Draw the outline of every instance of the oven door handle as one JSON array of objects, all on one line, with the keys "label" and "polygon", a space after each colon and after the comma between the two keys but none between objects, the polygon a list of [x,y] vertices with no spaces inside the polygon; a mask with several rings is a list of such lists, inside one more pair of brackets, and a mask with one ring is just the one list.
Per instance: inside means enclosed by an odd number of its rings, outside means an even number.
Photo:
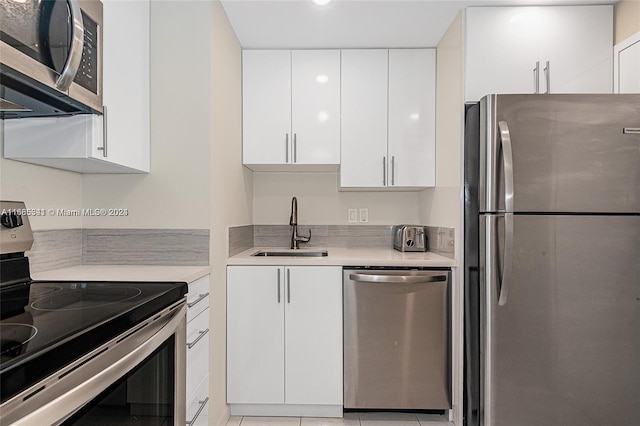
[{"label": "oven door handle", "polygon": [[61,73],[56,82],[56,88],[62,91],[67,91],[71,85],[77,73],[81,63],[84,44],[84,27],[81,9],[78,0],[67,0],[70,9],[71,27],[71,44],[65,64]]},{"label": "oven door handle", "polygon": [[[164,310],[160,317],[153,319],[133,333],[121,335],[94,350],[50,377],[32,387],[17,395],[2,405],[3,424],[27,426],[37,424],[57,425],[64,422],[108,387],[132,370],[149,356],[169,338],[175,335],[176,361],[176,369],[181,372],[186,362],[186,308],[184,300]],[[176,396],[174,417],[177,424],[184,424],[186,420],[186,400]],[[182,374],[176,377],[177,394],[183,394],[186,389],[185,376]]]}]

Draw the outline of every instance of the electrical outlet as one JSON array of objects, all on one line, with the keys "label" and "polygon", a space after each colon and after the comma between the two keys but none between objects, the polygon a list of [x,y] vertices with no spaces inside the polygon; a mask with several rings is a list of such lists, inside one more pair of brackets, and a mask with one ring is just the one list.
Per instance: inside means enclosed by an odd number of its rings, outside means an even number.
[{"label": "electrical outlet", "polygon": [[358,221],[358,213],[357,209],[353,209],[351,208],[349,209],[348,210],[348,222],[351,223],[357,223]]},{"label": "electrical outlet", "polygon": [[362,223],[367,223],[368,221],[368,208],[360,208],[359,211],[359,222]]}]

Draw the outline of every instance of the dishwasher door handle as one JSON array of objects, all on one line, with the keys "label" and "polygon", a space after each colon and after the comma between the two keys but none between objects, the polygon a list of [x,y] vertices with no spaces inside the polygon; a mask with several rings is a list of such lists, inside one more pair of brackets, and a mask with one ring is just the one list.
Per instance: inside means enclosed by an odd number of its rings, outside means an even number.
[{"label": "dishwasher door handle", "polygon": [[427,275],[423,276],[417,275],[384,275],[362,274],[354,273],[349,275],[349,279],[356,282],[386,283],[400,283],[410,284],[425,283],[447,281],[447,274],[439,275]]}]

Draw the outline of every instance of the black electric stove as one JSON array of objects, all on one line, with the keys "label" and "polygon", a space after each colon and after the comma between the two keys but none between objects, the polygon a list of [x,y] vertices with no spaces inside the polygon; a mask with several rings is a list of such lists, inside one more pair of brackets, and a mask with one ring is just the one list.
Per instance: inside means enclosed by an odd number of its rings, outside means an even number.
[{"label": "black electric stove", "polygon": [[[1,201],[0,206],[3,212],[0,230],[0,348],[0,403],[25,390],[108,341],[130,330],[135,330],[135,326],[184,298],[187,291],[187,283],[171,282],[40,282],[30,280],[28,259],[23,255],[33,242],[27,218],[18,214],[11,216],[14,212],[20,213],[21,203]],[[30,239],[27,244],[20,244],[19,240]]]}]

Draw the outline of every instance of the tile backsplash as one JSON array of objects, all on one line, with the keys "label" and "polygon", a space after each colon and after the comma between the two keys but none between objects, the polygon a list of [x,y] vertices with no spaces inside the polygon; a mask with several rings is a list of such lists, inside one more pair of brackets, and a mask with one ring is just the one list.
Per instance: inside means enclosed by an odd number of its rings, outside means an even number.
[{"label": "tile backsplash", "polygon": [[209,265],[209,229],[65,229],[63,230],[50,230],[34,231],[34,243],[32,249],[25,254],[29,257],[31,273],[85,264],[113,264],[178,265]]},{"label": "tile backsplash", "polygon": [[[351,248],[393,248],[392,231],[393,225],[311,225],[298,227],[298,234],[306,236],[310,229],[312,237],[309,243],[306,243],[302,246],[311,248],[328,247]],[[253,247],[290,247],[291,227],[287,225],[245,225],[247,226],[233,227],[229,228],[229,257]],[[446,257],[454,258],[454,228],[431,227],[427,226],[427,233],[429,244],[428,250]]]}]

